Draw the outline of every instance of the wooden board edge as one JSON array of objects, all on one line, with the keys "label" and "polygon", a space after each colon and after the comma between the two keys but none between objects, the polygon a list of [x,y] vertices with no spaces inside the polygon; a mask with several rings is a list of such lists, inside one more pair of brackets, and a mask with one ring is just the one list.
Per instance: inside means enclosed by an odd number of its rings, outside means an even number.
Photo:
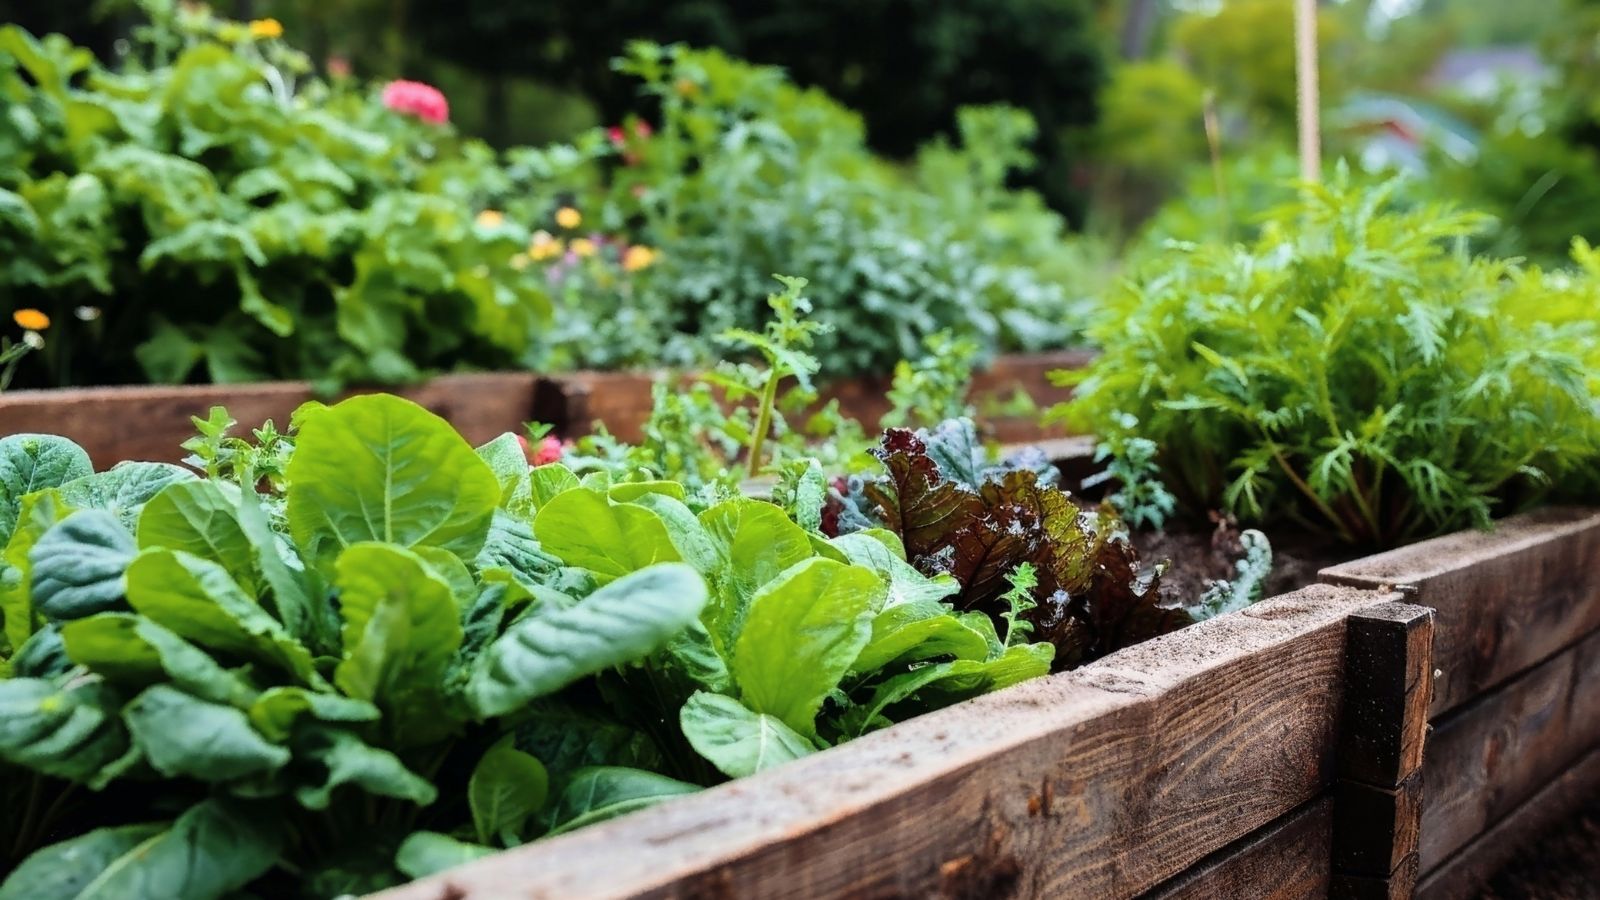
[{"label": "wooden board edge", "polygon": [[1369,588],[1388,586],[1403,590],[1412,589],[1419,583],[1453,571],[1481,564],[1487,560],[1523,552],[1539,544],[1591,529],[1600,529],[1600,509],[1574,506],[1551,506],[1497,520],[1493,530],[1465,530],[1327,567],[1318,573],[1322,582]]},{"label": "wooden board edge", "polygon": [[1600,788],[1600,748],[1596,748],[1555,777],[1536,793],[1482,834],[1421,877],[1417,890],[1418,900],[1455,900],[1469,896],[1486,882],[1525,844],[1538,838],[1545,829],[1571,815]]},{"label": "wooden board edge", "polygon": [[1325,794],[1214,853],[1144,896],[1141,900],[1211,900],[1222,897],[1250,897],[1265,900],[1308,900],[1327,897],[1332,873],[1330,864],[1333,823],[1333,798]]},{"label": "wooden board edge", "polygon": [[[554,839],[511,850],[379,895],[390,900],[433,900],[443,894],[462,898],[498,895],[509,884],[527,898],[569,896],[575,889],[596,897],[687,897],[716,884],[734,885],[735,873],[767,872],[777,865],[797,867],[784,883],[797,891],[816,887],[805,879],[821,865],[833,871],[874,868],[847,864],[815,852],[808,839],[857,855],[868,852],[859,841],[870,841],[874,855],[892,845],[916,848],[919,866],[941,857],[946,864],[907,877],[924,887],[928,872],[967,871],[965,860],[1016,860],[1016,832],[1043,829],[1057,841],[1077,838],[1090,811],[1077,807],[1073,797],[1056,791],[1052,774],[1074,752],[1094,752],[1096,735],[1108,728],[1125,738],[1119,745],[1142,746],[1155,702],[1214,673],[1227,673],[1261,653],[1286,661],[1301,659],[1300,640],[1337,641],[1341,660],[1344,626],[1348,614],[1387,602],[1393,597],[1324,586],[1315,586],[1141,645],[1074,672],[1032,681],[912,720],[780,768]],[[1179,841],[1169,858],[1149,853],[1142,864],[1171,868],[1121,896],[1148,889],[1214,851],[1321,793],[1331,781],[1319,782],[1260,822],[1230,811],[1228,821],[1238,828],[1211,845]],[[906,801],[910,795],[943,799],[962,791],[981,800],[980,822],[934,815],[954,828],[917,820],[926,800]],[[1016,813],[1017,796],[1000,802],[992,792],[1020,783],[1034,785],[1024,813]],[[1317,771],[1300,760],[1272,778],[1302,784]],[[1183,712],[1239,720],[1219,707],[1183,702]],[[608,860],[605,884],[593,883],[595,868],[581,862],[603,856]],[[1339,674],[1310,695],[1328,704]],[[1281,684],[1282,667],[1257,673],[1263,683]],[[1281,708],[1305,716],[1304,699]],[[1330,761],[1336,729],[1330,725],[1325,740]],[[1025,776],[1009,764],[1028,759]],[[893,880],[892,871],[860,876]],[[1121,820],[1105,827],[1132,827]],[[871,838],[853,836],[864,828]]]}]

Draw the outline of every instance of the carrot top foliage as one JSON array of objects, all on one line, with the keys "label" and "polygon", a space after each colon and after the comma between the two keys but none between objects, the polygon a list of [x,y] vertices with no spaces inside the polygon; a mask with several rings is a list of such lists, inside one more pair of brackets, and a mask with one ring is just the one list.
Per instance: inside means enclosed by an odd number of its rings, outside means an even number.
[{"label": "carrot top foliage", "polygon": [[[1400,207],[1392,201],[1395,182],[1362,193],[1341,172],[1330,185],[1306,188],[1299,203],[1271,213],[1257,240],[1245,246],[1174,244],[1158,268],[1137,272],[1109,303],[1095,336],[1106,352],[1083,377],[1075,400],[1056,412],[1117,442],[1137,438],[1155,441],[1160,476],[1182,503],[1194,509],[1224,507],[1247,521],[1295,520],[1351,544],[1390,545],[1475,524],[1552,493],[1595,492],[1600,461],[1600,411],[1589,366],[1596,357],[1600,307],[1570,301],[1584,292],[1571,275],[1520,269],[1514,261],[1468,256],[1464,241],[1488,223],[1484,216],[1434,206]],[[1559,314],[1536,298],[1562,299]]]}]

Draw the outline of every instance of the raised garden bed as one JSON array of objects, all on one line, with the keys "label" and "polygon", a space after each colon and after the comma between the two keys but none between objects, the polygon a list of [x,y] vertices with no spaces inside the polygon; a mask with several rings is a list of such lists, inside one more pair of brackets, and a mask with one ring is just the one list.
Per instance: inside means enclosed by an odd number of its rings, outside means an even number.
[{"label": "raised garden bed", "polygon": [[1327,569],[1323,581],[1361,587],[1392,587],[1417,604],[1435,609],[1437,618],[1434,664],[1439,671],[1429,717],[1433,727],[1423,771],[1428,793],[1422,820],[1419,897],[1432,898],[1466,897],[1499,868],[1521,842],[1573,810],[1600,785],[1600,510],[1548,509],[1504,520],[1493,533],[1463,532]]},{"label": "raised garden bed", "polygon": [[[212,406],[224,406],[240,424],[240,433],[269,419],[284,427],[298,405],[317,398],[306,382],[273,382],[260,384],[102,387],[8,392],[0,395],[0,435],[30,432],[56,434],[73,440],[87,451],[98,470],[124,460],[177,462],[185,455],[180,445],[196,433],[191,417],[205,417]],[[450,421],[469,441],[479,445],[507,432],[519,432],[532,415],[537,376],[520,373],[444,375],[412,388],[353,390],[346,395],[384,390],[404,396]]]},{"label": "raised garden bed", "polygon": [[[1069,399],[1073,389],[1053,384],[1048,375],[1056,370],[1084,368],[1095,357],[1092,351],[1072,350],[1049,353],[1002,355],[987,369],[973,373],[969,398],[977,407],[988,437],[1003,443],[1027,443],[1067,435],[1061,426],[1042,427],[1038,410]],[[552,424],[560,434],[575,437],[590,433],[597,421],[624,442],[635,443],[643,439],[642,428],[652,409],[652,385],[664,373],[643,371],[620,372],[579,372],[543,377],[540,382],[537,408],[540,420]],[[843,414],[860,422],[869,431],[874,430],[891,406],[887,393],[892,379],[883,377],[842,381],[821,387],[819,405],[837,399]],[[994,410],[1020,392],[1028,396],[1037,409],[1012,416]]]},{"label": "raised garden bed", "polygon": [[1404,784],[1420,756],[1432,617],[1385,592],[1314,586],[1113,654],[1093,664],[920,717],[778,769],[552,840],[512,850],[380,895],[395,900],[489,897],[666,897],[1321,896],[1386,888],[1390,857],[1413,858],[1415,823],[1382,818],[1359,799],[1372,781]]}]

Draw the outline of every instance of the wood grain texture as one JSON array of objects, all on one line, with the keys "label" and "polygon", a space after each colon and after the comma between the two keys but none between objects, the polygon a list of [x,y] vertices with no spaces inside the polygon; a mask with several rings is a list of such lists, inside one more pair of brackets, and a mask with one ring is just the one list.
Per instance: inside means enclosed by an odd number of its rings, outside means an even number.
[{"label": "wood grain texture", "polygon": [[[26,431],[64,435],[83,446],[98,469],[126,460],[177,462],[186,455],[179,445],[196,433],[190,417],[205,417],[213,406],[224,405],[240,424],[235,433],[240,435],[270,419],[283,428],[298,405],[315,398],[309,384],[302,382],[280,382],[247,385],[140,386],[8,392],[0,395],[0,436]],[[531,415],[537,376],[525,373],[485,373],[442,376],[415,387],[353,389],[349,394],[388,390],[413,400],[450,421],[471,442],[478,445],[508,431],[518,432]]]},{"label": "wood grain texture", "polygon": [[1595,695],[1600,692],[1600,631],[1585,640],[1437,723],[1428,747],[1425,766],[1428,797],[1423,814],[1421,860],[1423,874],[1431,873],[1481,834],[1496,827],[1543,786],[1600,745],[1600,712]]},{"label": "wood grain texture", "polygon": [[1333,799],[1325,795],[1221,850],[1145,896],[1146,900],[1210,900],[1249,897],[1253,900],[1309,900],[1327,897],[1331,879],[1330,862],[1333,813]]},{"label": "wood grain texture", "polygon": [[1345,621],[1349,614],[1395,599],[1395,595],[1318,585],[1130,648],[1074,672],[1037,680],[910,721],[771,771],[552,840],[509,851],[386,893],[390,899],[689,897],[1130,897],[1149,891],[1213,853],[1324,794],[1332,783],[1345,655]]},{"label": "wood grain texture", "polygon": [[1458,533],[1326,569],[1320,574],[1324,582],[1374,588],[1391,585],[1406,593],[1408,601],[1437,610],[1434,658],[1443,675],[1436,684],[1431,714],[1435,719],[1551,656],[1600,625],[1600,509],[1550,508],[1502,520],[1493,531]]},{"label": "wood grain texture", "polygon": [[[1085,368],[1097,355],[1091,351],[1069,350],[1045,353],[1001,355],[989,368],[974,372],[968,397],[977,407],[988,437],[1001,443],[1027,443],[1067,435],[1064,427],[1044,427],[1039,420],[1044,409],[1070,398],[1073,389],[1052,384],[1048,376],[1053,370]],[[638,370],[619,372],[573,372],[543,378],[534,414],[538,420],[552,424],[562,436],[575,437],[591,433],[597,421],[622,440],[638,442],[651,409],[652,386],[658,379],[680,377],[664,370]],[[860,421],[870,434],[890,408],[888,394],[891,377],[845,379],[821,386],[815,409],[836,400],[845,416]],[[1008,400],[1020,392],[1031,398],[1039,412],[1015,416],[986,414],[983,407]]]},{"label": "wood grain texture", "polygon": [[1397,786],[1386,788],[1349,780],[1341,781],[1335,790],[1334,842],[1333,863],[1336,873],[1378,879],[1408,877],[1414,886],[1416,866],[1405,867],[1404,863],[1418,856],[1419,833],[1423,801],[1423,772],[1419,769]]},{"label": "wood grain texture", "polygon": [[1542,831],[1570,816],[1600,788],[1600,749],[1595,749],[1580,759],[1498,821],[1494,826],[1422,877],[1417,890],[1418,900],[1459,900],[1472,897],[1524,844],[1539,837]]},{"label": "wood grain texture", "polygon": [[1417,880],[1417,857],[1413,855],[1402,862],[1395,874],[1382,878],[1335,873],[1331,881],[1329,896],[1330,900],[1413,900]]}]

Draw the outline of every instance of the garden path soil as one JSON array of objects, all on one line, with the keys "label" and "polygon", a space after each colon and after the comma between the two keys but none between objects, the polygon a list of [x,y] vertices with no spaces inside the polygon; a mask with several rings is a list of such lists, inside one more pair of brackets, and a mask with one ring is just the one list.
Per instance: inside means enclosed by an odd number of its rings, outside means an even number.
[{"label": "garden path soil", "polygon": [[1600,794],[1596,794],[1575,815],[1540,834],[1530,836],[1527,844],[1494,876],[1478,900],[1600,900]]}]

